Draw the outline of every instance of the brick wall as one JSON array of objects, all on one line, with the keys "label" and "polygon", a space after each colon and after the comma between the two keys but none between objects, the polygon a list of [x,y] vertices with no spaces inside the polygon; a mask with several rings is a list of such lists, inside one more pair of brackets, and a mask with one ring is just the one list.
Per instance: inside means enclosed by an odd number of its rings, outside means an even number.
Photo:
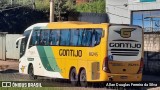
[{"label": "brick wall", "polygon": [[76,4],[79,4],[89,2],[89,0],[76,0]]}]

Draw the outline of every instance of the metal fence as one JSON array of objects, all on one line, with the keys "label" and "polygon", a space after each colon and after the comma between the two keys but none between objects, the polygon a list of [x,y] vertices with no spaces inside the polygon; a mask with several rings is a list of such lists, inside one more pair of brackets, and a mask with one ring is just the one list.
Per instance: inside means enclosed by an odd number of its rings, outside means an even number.
[{"label": "metal fence", "polygon": [[149,73],[149,72],[153,74],[153,73],[158,74],[160,74],[160,33],[158,32],[154,33],[156,32],[147,32],[149,33],[145,33],[144,36],[144,73]]}]

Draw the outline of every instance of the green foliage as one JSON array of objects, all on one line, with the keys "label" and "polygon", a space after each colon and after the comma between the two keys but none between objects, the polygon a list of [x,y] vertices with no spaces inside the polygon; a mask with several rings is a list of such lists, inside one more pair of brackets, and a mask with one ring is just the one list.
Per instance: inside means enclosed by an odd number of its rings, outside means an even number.
[{"label": "green foliage", "polygon": [[75,10],[78,12],[87,12],[100,13],[105,13],[105,0],[93,0],[93,2],[80,4],[78,5],[76,5]]},{"label": "green foliage", "polygon": [[67,0],[64,6],[66,7],[66,10],[70,11],[74,9],[75,8],[76,0]]},{"label": "green foliage", "polygon": [[60,11],[60,13],[65,13],[66,11],[66,5],[65,7],[66,0],[54,0],[55,6],[55,11],[57,15]]},{"label": "green foliage", "polygon": [[[90,1],[89,3],[85,3],[77,5],[75,5],[76,0],[54,0],[55,8],[55,12],[57,15],[60,11],[60,13],[65,13],[66,11],[70,11],[85,12],[90,12],[101,13],[105,13],[105,0],[88,0]],[[35,9],[38,10],[42,11],[49,12],[50,4],[50,0],[13,0],[12,4],[19,5],[21,5],[29,7],[33,8],[31,7],[35,6]],[[7,4],[11,4],[11,0],[1,0],[1,1],[0,5]],[[35,4],[33,4],[33,1],[35,1]]]},{"label": "green foliage", "polygon": [[49,12],[50,6],[50,0],[35,0],[35,9],[42,11],[44,11]]}]

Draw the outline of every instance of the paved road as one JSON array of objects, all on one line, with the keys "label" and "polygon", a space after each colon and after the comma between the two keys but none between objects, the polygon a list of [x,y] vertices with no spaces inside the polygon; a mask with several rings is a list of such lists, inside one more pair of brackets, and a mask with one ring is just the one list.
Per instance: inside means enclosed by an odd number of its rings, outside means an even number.
[{"label": "paved road", "polygon": [[[4,63],[2,64],[4,65],[9,64],[9,66],[6,70],[2,71],[0,71],[0,81],[32,81],[30,80],[28,75],[23,75],[18,73],[18,62],[12,61],[6,62],[4,62],[0,61],[0,64]],[[38,81],[48,83],[52,85],[59,86],[59,85],[61,86],[71,86],[71,85],[68,80],[65,80],[55,79],[43,77],[39,77],[38,80],[35,81]],[[143,81],[160,81],[160,76],[148,75],[144,75],[143,77]],[[97,89],[100,90],[106,90],[106,87],[100,88],[98,88],[94,86],[90,85],[89,88],[77,87],[68,87],[68,88],[68,90],[69,90],[69,88],[75,89],[79,89],[77,90],[81,89],[94,90],[92,89],[97,90]],[[149,88],[146,89],[154,90],[160,89],[160,87],[155,87],[151,88]],[[61,89],[65,89],[66,90],[67,88],[67,87],[61,87]],[[142,88],[145,90],[146,88]],[[10,62],[10,64],[8,63]]]},{"label": "paved road", "polygon": [[[19,74],[18,71],[19,70],[9,69],[5,71],[0,71],[0,80],[3,81],[34,81],[32,80],[30,80],[28,75]],[[82,89],[82,88],[83,87],[72,87],[72,86],[69,82],[68,80],[55,79],[51,78],[43,77],[39,77],[38,80],[34,80],[35,81],[45,82],[46,83],[50,85],[48,86],[59,86],[57,87],[61,86],[61,89],[65,89],[66,90],[66,85],[68,88],[68,86],[73,89],[80,88],[78,89]],[[160,77],[159,76],[149,75],[144,75],[143,77],[143,81],[160,81]],[[100,88],[98,86],[98,88],[95,86],[90,85],[89,88],[83,88],[83,89],[87,89],[88,90],[93,89],[104,90],[107,88],[103,86],[104,87]],[[157,88],[156,88],[148,88],[146,89],[157,90]],[[142,88],[145,89],[147,88]]]}]

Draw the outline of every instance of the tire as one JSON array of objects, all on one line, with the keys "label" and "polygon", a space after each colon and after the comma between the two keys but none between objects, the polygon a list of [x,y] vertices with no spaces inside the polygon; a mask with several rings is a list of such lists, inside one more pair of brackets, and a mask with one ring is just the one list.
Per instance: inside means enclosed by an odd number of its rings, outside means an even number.
[{"label": "tire", "polygon": [[86,70],[84,68],[80,73],[79,79],[80,81],[80,85],[83,87],[87,87],[88,83],[87,85],[87,81]]},{"label": "tire", "polygon": [[70,74],[69,78],[72,85],[77,86],[78,84],[78,80],[76,72],[76,69],[74,68],[73,69],[72,68],[70,72],[69,76]]},{"label": "tire", "polygon": [[30,65],[28,69],[29,71],[28,70],[29,76],[29,78],[32,80],[38,79],[36,78],[38,77],[34,75],[34,72],[33,65]]}]

